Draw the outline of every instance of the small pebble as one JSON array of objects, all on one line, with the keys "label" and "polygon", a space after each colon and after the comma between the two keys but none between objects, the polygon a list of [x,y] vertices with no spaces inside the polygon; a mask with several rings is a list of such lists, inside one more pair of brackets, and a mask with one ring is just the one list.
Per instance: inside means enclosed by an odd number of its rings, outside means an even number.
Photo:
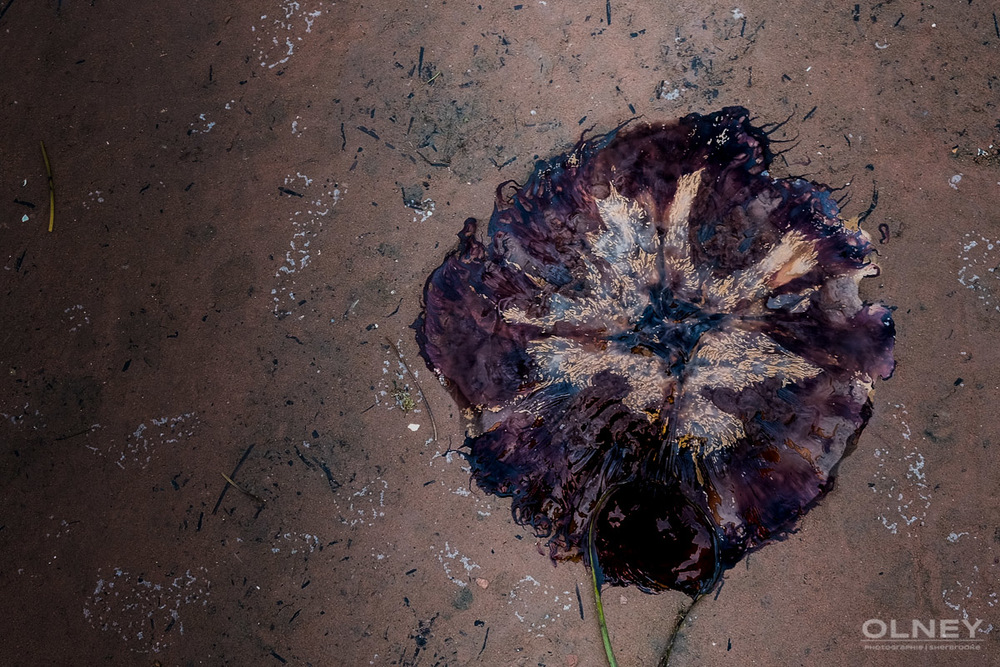
[{"label": "small pebble", "polygon": [[487,589],[489,585],[489,581],[487,579],[483,578],[477,578],[475,581],[478,586],[483,589]]}]

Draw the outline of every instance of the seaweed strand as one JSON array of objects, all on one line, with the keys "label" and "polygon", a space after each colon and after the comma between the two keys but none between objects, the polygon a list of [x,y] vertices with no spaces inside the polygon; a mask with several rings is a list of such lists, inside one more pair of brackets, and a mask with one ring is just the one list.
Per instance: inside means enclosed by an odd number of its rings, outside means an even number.
[{"label": "seaweed strand", "polygon": [[704,596],[699,593],[686,608],[680,612],[668,640],[667,646],[663,655],[657,667],[669,667],[670,657],[677,637],[681,630],[683,624],[695,606]]}]

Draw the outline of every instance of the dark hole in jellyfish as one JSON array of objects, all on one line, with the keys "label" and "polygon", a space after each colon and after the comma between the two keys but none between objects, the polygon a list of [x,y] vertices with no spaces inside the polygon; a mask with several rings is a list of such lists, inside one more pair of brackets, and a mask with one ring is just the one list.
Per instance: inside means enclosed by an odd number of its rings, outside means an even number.
[{"label": "dark hole in jellyfish", "polygon": [[474,480],[483,491],[510,498],[515,519],[543,536],[553,560],[586,560],[612,585],[634,585],[649,593],[673,588],[696,599],[717,586],[722,574],[749,552],[781,537],[830,489],[839,461],[854,447],[871,414],[875,381],[892,375],[894,325],[888,308],[862,301],[857,290],[862,278],[877,274],[870,237],[861,229],[844,224],[831,188],[799,178],[773,179],[767,171],[772,156],[767,129],[753,126],[746,109],[730,107],[709,115],[694,114],[666,123],[626,125],[581,141],[567,153],[537,164],[525,184],[501,183],[484,244],[476,239],[477,220],[467,219],[456,247],[426,282],[423,313],[414,325],[422,355],[471,419],[465,447]]},{"label": "dark hole in jellyfish", "polygon": [[634,482],[616,488],[610,492],[596,516],[594,545],[599,556],[597,564],[605,577],[615,581],[629,581],[646,592],[656,592],[668,589],[678,590],[694,597],[716,581],[718,561],[713,531],[697,508],[688,501],[674,484]]}]

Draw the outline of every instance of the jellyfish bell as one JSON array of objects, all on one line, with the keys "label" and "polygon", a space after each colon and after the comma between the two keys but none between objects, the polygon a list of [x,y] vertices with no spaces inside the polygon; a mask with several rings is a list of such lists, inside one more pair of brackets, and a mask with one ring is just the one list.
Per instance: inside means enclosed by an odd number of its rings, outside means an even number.
[{"label": "jellyfish bell", "polygon": [[889,308],[861,300],[857,285],[874,271],[868,235],[843,223],[829,188],[800,179],[772,179],[767,133],[752,124],[746,109],[731,107],[709,115],[692,114],[674,122],[623,127],[579,143],[569,153],[538,164],[525,185],[500,187],[485,244],[476,239],[477,220],[467,219],[456,247],[426,281],[423,313],[415,324],[421,353],[471,419],[466,445],[473,479],[485,492],[510,498],[514,518],[545,537],[553,560],[586,558],[603,569],[609,582],[654,591],[674,588],[696,597],[717,585],[721,575],[747,553],[783,536],[829,489],[838,463],[853,447],[870,417],[875,380],[892,375],[894,328]]}]

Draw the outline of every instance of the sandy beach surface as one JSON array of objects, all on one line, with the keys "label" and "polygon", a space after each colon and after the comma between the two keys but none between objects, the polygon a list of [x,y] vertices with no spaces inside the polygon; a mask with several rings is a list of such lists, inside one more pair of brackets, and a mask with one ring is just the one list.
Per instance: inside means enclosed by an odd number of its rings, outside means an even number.
[{"label": "sandy beach surface", "polygon": [[[774,176],[801,176],[842,189],[845,218],[874,209],[864,224],[877,249],[881,275],[862,282],[862,297],[895,306],[897,372],[876,386],[873,417],[829,494],[786,539],[752,554],[683,622],[669,665],[1000,665],[1000,476],[997,402],[1000,395],[1000,7],[984,2],[674,2],[347,2],[271,0],[144,3],[0,0],[0,498],[1,663],[12,665],[342,665],[575,667],[605,664],[588,572],[581,563],[551,564],[542,538],[512,520],[509,501],[484,494],[468,481],[462,413],[419,356],[413,329],[425,280],[454,246],[465,218],[489,219],[499,183],[526,180],[537,161],[567,151],[585,131],[607,131],[635,115],[654,122],[741,104],[760,123],[781,123]],[[686,596],[613,587],[603,594],[620,665],[658,665]],[[956,621],[959,640],[909,641],[913,621]],[[50,224],[50,187],[40,141],[50,162],[55,203]]]}]

